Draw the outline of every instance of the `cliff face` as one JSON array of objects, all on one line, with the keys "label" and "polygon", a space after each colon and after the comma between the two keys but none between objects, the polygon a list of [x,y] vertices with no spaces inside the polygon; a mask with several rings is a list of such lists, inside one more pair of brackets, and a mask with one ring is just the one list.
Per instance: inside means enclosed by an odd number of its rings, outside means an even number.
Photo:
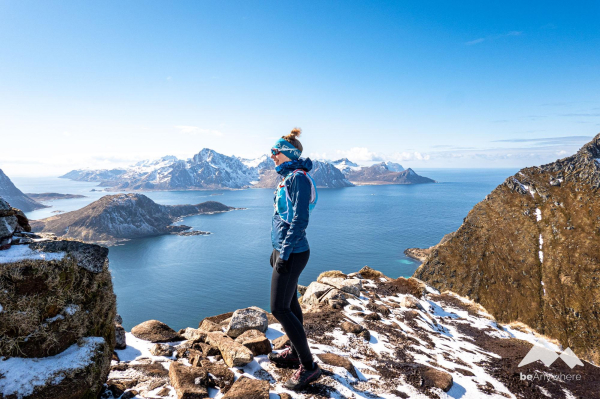
[{"label": "cliff face", "polygon": [[558,339],[565,348],[570,347],[580,358],[600,363],[600,209],[600,134],[574,155],[543,166],[526,168],[511,176],[471,210],[460,227],[448,241],[435,247],[423,265],[413,275],[441,290],[450,290],[479,302],[501,322],[520,321],[551,337]]},{"label": "cliff face", "polygon": [[3,171],[0,168],[0,197],[1,197],[12,206],[26,212],[34,211],[35,209],[46,208],[47,206],[39,203],[26,195],[17,188]]},{"label": "cliff face", "polygon": [[[69,399],[98,397],[108,374],[115,341],[115,326],[116,299],[113,291],[106,248],[74,241],[47,240],[28,232],[27,218],[21,217],[17,225],[10,223],[11,229],[0,234],[0,240],[9,243],[0,247],[0,337],[0,398],[64,398]],[[0,200],[0,223],[14,217],[4,201]]]},{"label": "cliff face", "polygon": [[214,201],[209,201],[194,205],[183,205],[169,206],[157,204],[145,195],[139,194],[119,194],[106,196],[81,209],[40,220],[30,222],[34,231],[49,233],[64,237],[79,239],[84,241],[111,244],[120,240],[175,233],[190,229],[190,227],[181,225],[177,226],[172,225],[179,217],[228,211],[235,209]]}]

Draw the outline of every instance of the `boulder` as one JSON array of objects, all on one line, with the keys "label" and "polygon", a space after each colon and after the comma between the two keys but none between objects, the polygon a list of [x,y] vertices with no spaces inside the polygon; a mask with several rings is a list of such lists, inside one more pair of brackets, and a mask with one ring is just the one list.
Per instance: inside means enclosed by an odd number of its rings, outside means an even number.
[{"label": "boulder", "polygon": [[169,357],[173,355],[174,349],[173,347],[167,344],[162,343],[158,343],[153,345],[150,349],[150,353],[155,356],[162,356]]},{"label": "boulder", "polygon": [[306,293],[307,286],[299,285],[298,284],[297,289],[300,294],[300,295],[304,295],[305,291]]},{"label": "boulder", "polygon": [[207,344],[214,346],[218,348],[225,363],[230,367],[234,367],[243,366],[251,362],[254,358],[252,351],[241,344],[234,341],[231,337],[219,332],[212,332],[207,334],[206,341]]},{"label": "boulder", "polygon": [[273,340],[273,349],[278,350],[284,349],[285,346],[291,346],[291,344],[289,338],[286,333],[284,335]]},{"label": "boulder", "polygon": [[0,238],[9,237],[11,237],[15,231],[16,227],[17,227],[18,223],[16,216],[3,216],[5,217],[0,217]]},{"label": "boulder", "polygon": [[250,307],[248,308],[236,310],[233,314],[225,333],[232,338],[236,338],[246,331],[253,329],[256,329],[264,333],[268,328],[268,322],[267,313],[263,310],[257,307]]},{"label": "boulder", "polygon": [[220,325],[209,320],[204,319],[198,330],[205,332],[207,332],[222,331]]},{"label": "boulder", "polygon": [[223,397],[223,399],[269,399],[269,392],[270,386],[268,382],[264,380],[253,379],[243,376],[236,381],[228,392]]},{"label": "boulder", "polygon": [[320,280],[321,283],[330,285],[340,290],[358,297],[362,288],[362,284],[360,279],[347,279],[335,277],[325,277]]},{"label": "boulder", "polygon": [[235,376],[233,372],[224,364],[220,362],[212,362],[207,359],[202,359],[200,366],[206,370],[209,374],[209,386],[219,388],[221,391],[221,393],[226,393],[230,389],[234,382]]},{"label": "boulder", "polygon": [[171,384],[175,390],[178,399],[203,399],[208,397],[208,383],[209,379],[207,371],[205,369],[197,367],[188,367],[176,362],[172,362],[169,369],[169,377]]},{"label": "boulder", "polygon": [[204,340],[206,336],[206,332],[199,330],[201,329],[196,329],[188,327],[179,331],[179,334],[187,340],[192,340],[190,341],[199,340],[203,341]]},{"label": "boulder", "polygon": [[115,349],[119,349],[121,350],[126,348],[126,333],[124,328],[119,324],[115,324]]},{"label": "boulder", "polygon": [[155,343],[178,341],[183,340],[183,337],[172,329],[167,325],[157,320],[149,320],[132,327],[131,333],[137,338]]},{"label": "boulder", "polygon": [[430,386],[435,387],[441,389],[445,392],[449,391],[453,384],[453,380],[452,375],[447,372],[440,370],[436,369],[432,367],[425,366],[425,369],[420,372],[423,377],[423,381],[425,386]]},{"label": "boulder", "polygon": [[410,295],[405,295],[407,296],[402,297],[400,301],[399,300],[399,305],[406,308],[421,309],[422,309],[422,307],[420,303],[414,296]]},{"label": "boulder", "polygon": [[[48,398],[74,399],[99,397],[110,368],[110,364],[112,349],[102,337],[89,337],[81,339],[61,353],[41,359],[25,359],[13,357],[0,361],[0,374],[8,384],[0,384],[0,398],[18,398],[23,399]],[[27,373],[22,372],[25,364],[27,368]]]},{"label": "boulder", "polygon": [[312,282],[307,288],[305,293],[303,294],[302,299],[303,303],[310,305],[317,304],[322,296],[328,292],[333,289],[330,285],[324,284],[317,282]]},{"label": "boulder", "polygon": [[267,338],[264,333],[254,329],[245,332],[236,338],[235,341],[243,345],[252,351],[254,356],[265,355],[272,352],[272,347],[270,342]]},{"label": "boulder", "polygon": [[391,312],[388,307],[382,304],[378,304],[374,302],[370,302],[365,306],[371,311],[379,313],[384,316],[388,316]]},{"label": "boulder", "polygon": [[387,280],[391,280],[390,278],[386,276],[381,272],[370,268],[371,267],[365,266],[358,272],[361,276],[362,278],[366,279],[370,279],[374,280],[383,278],[383,279]]},{"label": "boulder", "polygon": [[347,278],[347,275],[340,271],[336,270],[331,270],[329,271],[325,271],[323,272],[318,276],[316,281],[319,282],[326,283],[321,279],[328,278],[339,278],[343,279]]},{"label": "boulder", "polygon": [[[13,245],[10,249],[0,252],[4,256],[15,261],[2,261],[0,269],[0,303],[3,309],[0,314],[0,355],[5,356],[43,358],[61,353],[84,337],[104,337],[110,359],[115,346],[115,330],[114,319],[116,312],[116,299],[113,291],[111,275],[108,269],[107,248],[78,242],[63,247],[68,250],[58,253],[51,253],[32,249],[42,247],[41,241],[36,248],[31,245]],[[69,251],[71,246],[94,256],[86,261],[103,267],[91,270]],[[60,247],[61,240],[56,245]]]},{"label": "boulder", "polygon": [[326,364],[331,365],[337,367],[341,367],[347,370],[354,378],[358,378],[357,373],[353,365],[350,360],[344,357],[335,354],[329,353],[315,355],[322,361]]},{"label": "boulder", "polygon": [[364,330],[364,329],[365,328],[358,324],[346,321],[342,323],[342,330],[349,333],[358,334]]},{"label": "boulder", "polygon": [[199,327],[205,321],[203,320],[208,320],[216,324],[218,324],[222,322],[222,321],[232,317],[233,316],[233,312],[229,312],[227,313],[221,314],[204,318],[199,324]]}]

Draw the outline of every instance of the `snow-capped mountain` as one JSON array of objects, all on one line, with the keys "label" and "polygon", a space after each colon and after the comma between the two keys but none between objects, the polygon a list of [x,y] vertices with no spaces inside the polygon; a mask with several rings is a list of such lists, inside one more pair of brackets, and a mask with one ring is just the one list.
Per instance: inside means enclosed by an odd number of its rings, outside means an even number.
[{"label": "snow-capped mountain", "polygon": [[338,169],[345,175],[351,171],[360,170],[361,166],[353,162],[352,162],[346,158],[342,158],[335,161],[328,162],[333,165]]},{"label": "snow-capped mountain", "polygon": [[349,187],[353,185],[336,166],[331,163],[315,160],[313,163],[313,168],[310,173],[318,187],[334,188]]},{"label": "snow-capped mountain", "polygon": [[400,164],[388,161],[386,162],[384,162],[385,165],[389,171],[396,172],[401,172],[405,170]]}]

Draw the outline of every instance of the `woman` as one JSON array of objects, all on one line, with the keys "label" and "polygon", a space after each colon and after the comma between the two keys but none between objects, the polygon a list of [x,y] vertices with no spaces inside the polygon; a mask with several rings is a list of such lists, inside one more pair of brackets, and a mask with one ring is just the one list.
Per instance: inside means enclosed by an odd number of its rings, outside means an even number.
[{"label": "woman", "polygon": [[270,261],[273,268],[271,287],[271,312],[282,326],[292,345],[279,353],[269,353],[269,359],[279,367],[300,367],[285,384],[287,389],[300,390],[321,376],[321,369],[314,363],[303,326],[302,312],[297,296],[297,288],[298,278],[308,262],[310,252],[305,230],[308,224],[310,212],[316,203],[317,197],[314,182],[308,173],[313,168],[310,158],[300,159],[303,148],[297,137],[302,133],[300,129],[294,128],[289,135],[283,137],[276,142],[271,151],[277,173],[283,177],[275,193],[275,210],[273,215],[271,232],[273,248]]}]

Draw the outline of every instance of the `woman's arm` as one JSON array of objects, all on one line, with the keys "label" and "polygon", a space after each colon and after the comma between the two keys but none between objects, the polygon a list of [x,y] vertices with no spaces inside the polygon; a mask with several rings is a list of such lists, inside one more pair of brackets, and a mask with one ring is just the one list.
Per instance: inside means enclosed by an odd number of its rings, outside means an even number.
[{"label": "woman's arm", "polygon": [[290,196],[293,206],[293,217],[288,231],[284,239],[281,247],[280,256],[283,260],[287,260],[292,252],[296,244],[303,234],[308,225],[309,219],[309,206],[311,194],[311,184],[308,177],[294,174],[289,180],[288,192]]}]

